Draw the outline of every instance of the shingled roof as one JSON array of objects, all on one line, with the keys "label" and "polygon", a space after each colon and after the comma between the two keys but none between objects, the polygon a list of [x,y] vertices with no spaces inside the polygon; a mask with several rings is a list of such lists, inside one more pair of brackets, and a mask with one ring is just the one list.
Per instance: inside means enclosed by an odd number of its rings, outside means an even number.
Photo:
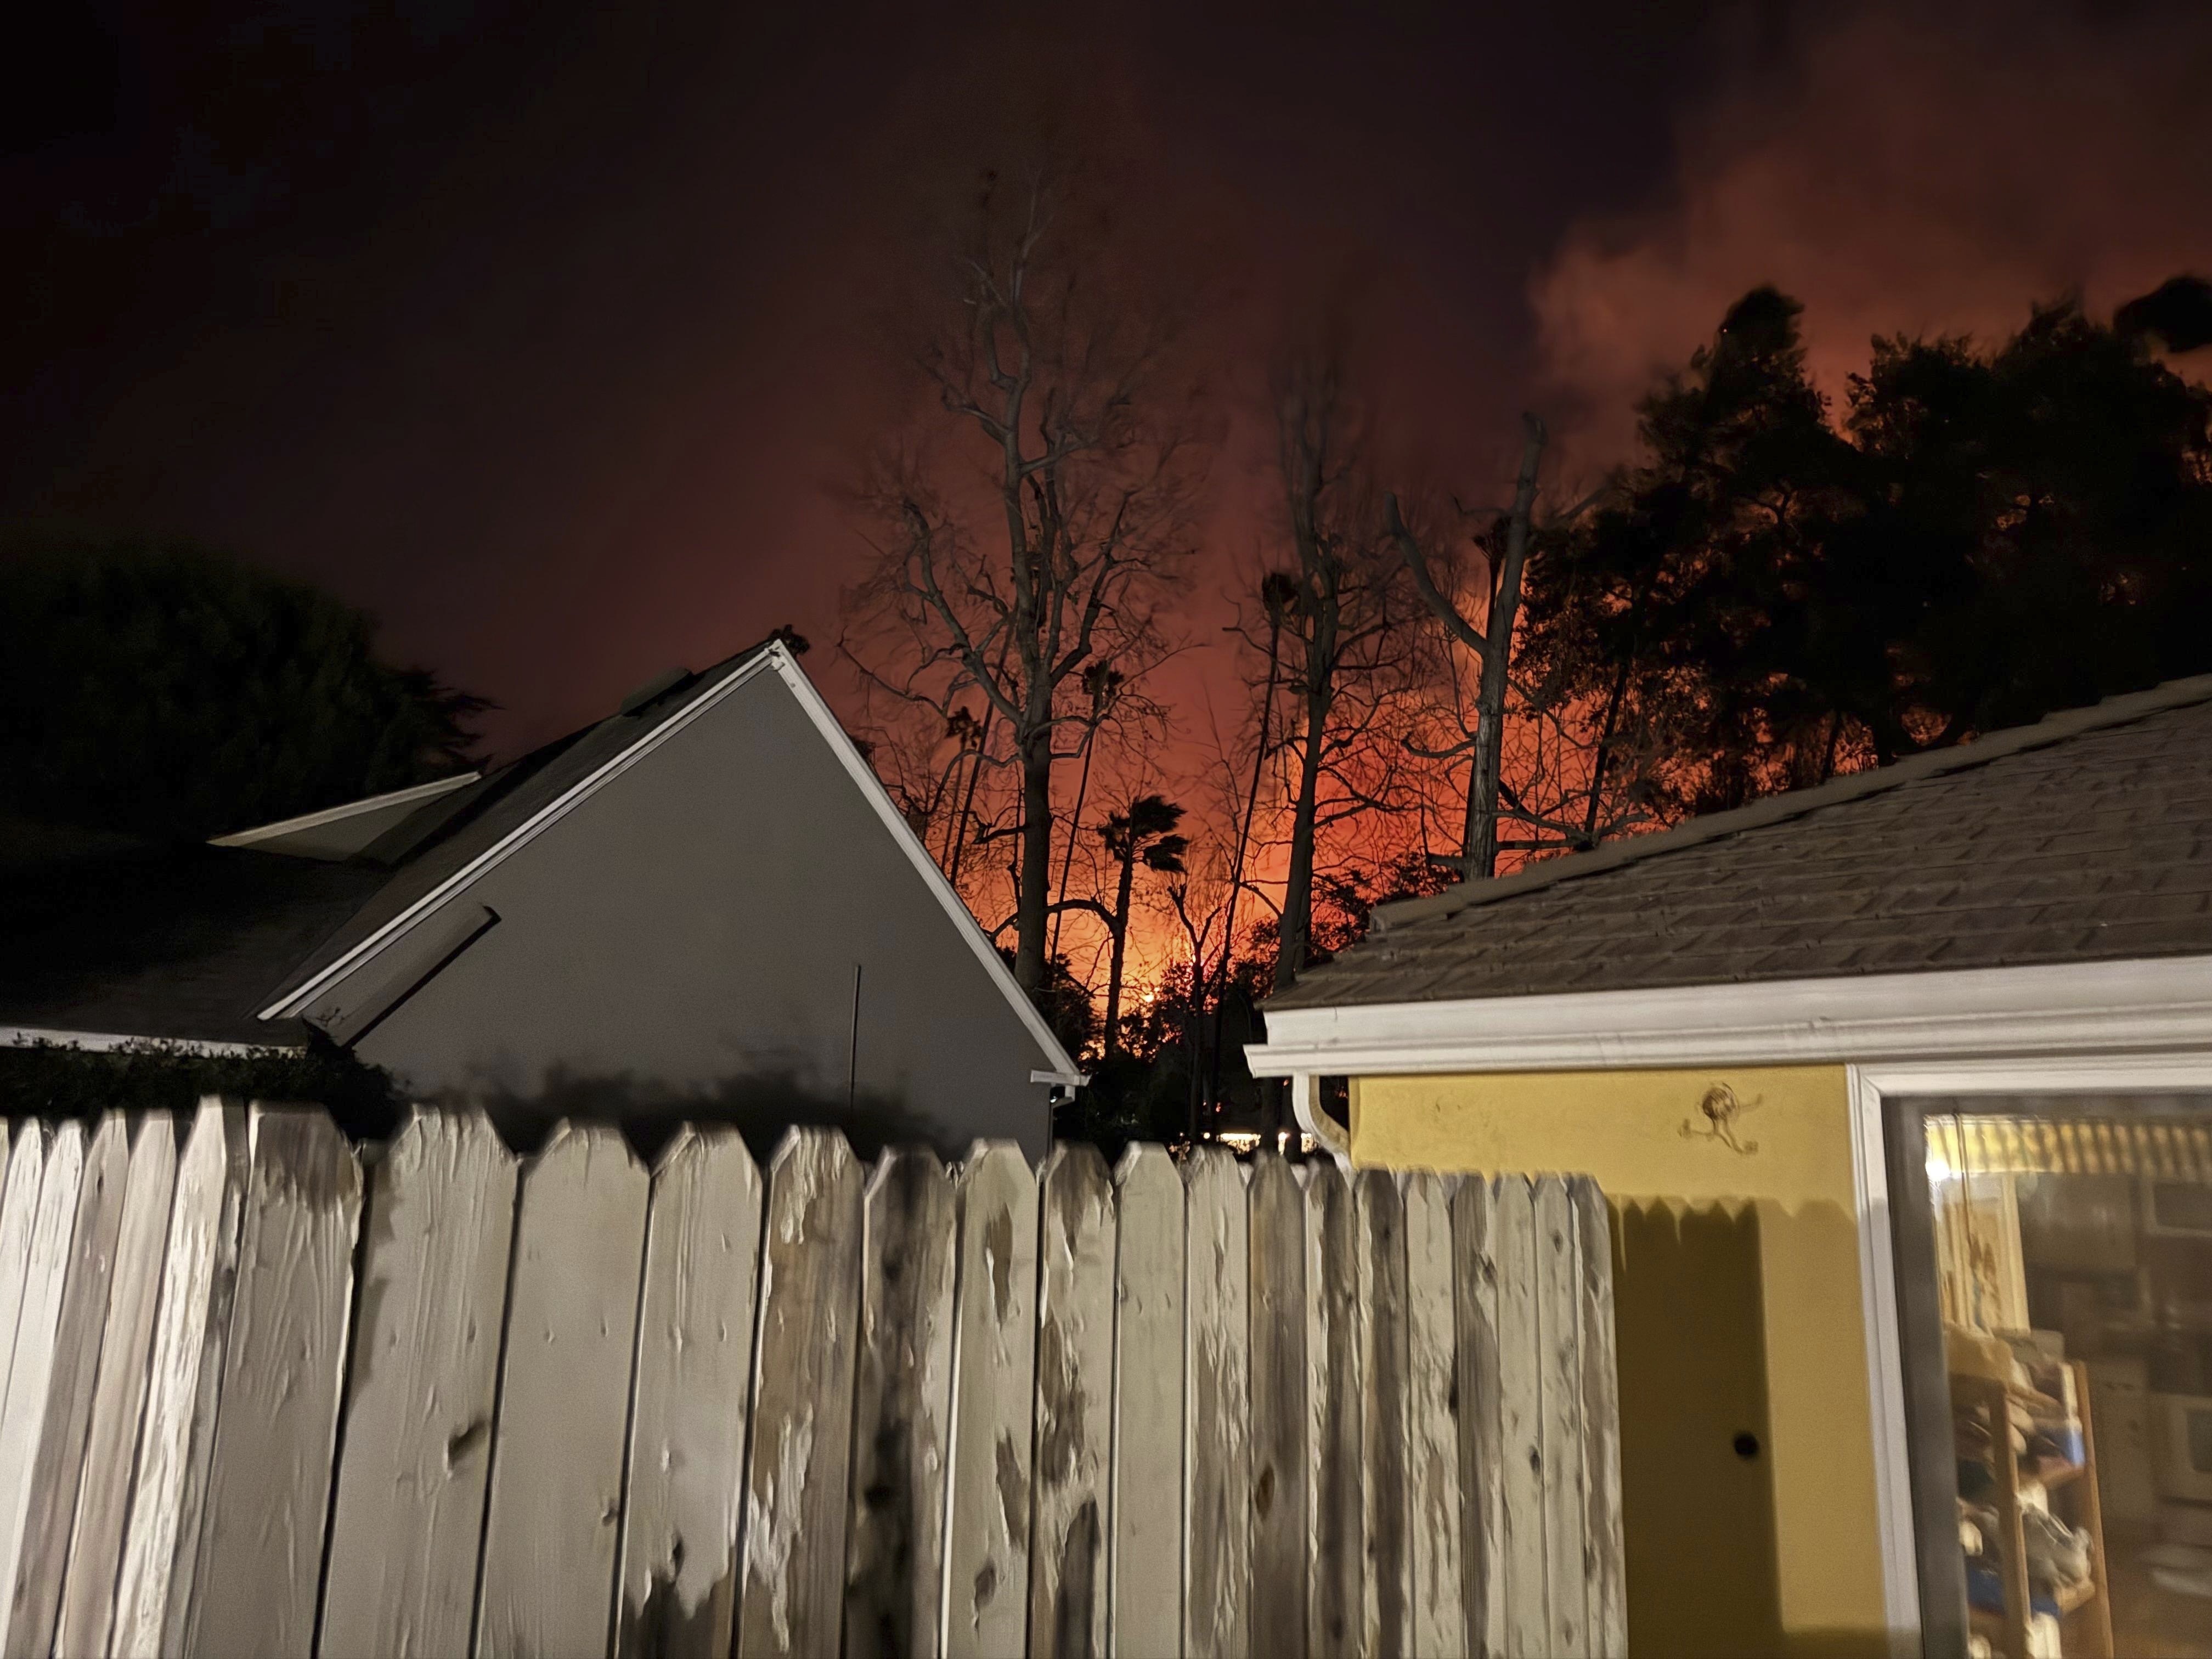
[{"label": "shingled roof", "polygon": [[386,877],[374,869],[201,845],[173,846],[13,821],[0,821],[0,1027],[210,1042],[297,1046],[307,1037],[299,1021],[260,1022],[253,1015],[270,988],[380,887]]},{"label": "shingled roof", "polygon": [[1800,792],[1377,911],[1371,936],[1267,1005],[1290,1009],[1661,988],[2212,953],[2212,675],[2170,684]]}]

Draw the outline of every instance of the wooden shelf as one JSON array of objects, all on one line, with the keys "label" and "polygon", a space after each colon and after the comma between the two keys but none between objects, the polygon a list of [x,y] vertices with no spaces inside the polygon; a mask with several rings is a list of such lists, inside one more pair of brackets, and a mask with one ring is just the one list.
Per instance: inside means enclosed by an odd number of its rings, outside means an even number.
[{"label": "wooden shelf", "polygon": [[2010,1448],[2008,1406],[2018,1392],[2002,1382],[1961,1375],[1950,1379],[1954,1400],[1979,1406],[1987,1414],[1992,1443],[1987,1454],[1975,1454],[1990,1467],[1996,1485],[1991,1502],[1998,1520],[1997,1537],[1984,1540],[1996,1568],[2005,1602],[2002,1610],[1969,1608],[1972,1625],[1987,1633],[2004,1659],[2026,1659],[2027,1626],[2035,1609],[2028,1580],[2023,1525],[2024,1496],[2040,1495],[2047,1505],[2053,1493],[2066,1492],[2076,1511],[2072,1521],[2089,1534],[2089,1577],[2057,1589],[2045,1600],[2056,1606],[2063,1625],[2062,1646],[2068,1659],[2111,1659],[2112,1650],[2100,1496],[2095,1477],[2095,1444],[2086,1370],[2072,1361],[2082,1443],[2082,1461],[2038,1475],[2023,1471]]},{"label": "wooden shelf", "polygon": [[2021,1475],[2020,1484],[2022,1490],[2039,1489],[2046,1493],[2061,1489],[2079,1479],[2087,1472],[2083,1465],[2069,1464],[2049,1473]]},{"label": "wooden shelf", "polygon": [[[2055,1604],[2061,1617],[2070,1615],[2095,1600],[2099,1593],[2094,1577],[2062,1587],[2050,1600]],[[1991,1633],[2002,1633],[2007,1625],[2007,1614],[1980,1607],[1970,1607],[1970,1616],[1976,1626]]]}]

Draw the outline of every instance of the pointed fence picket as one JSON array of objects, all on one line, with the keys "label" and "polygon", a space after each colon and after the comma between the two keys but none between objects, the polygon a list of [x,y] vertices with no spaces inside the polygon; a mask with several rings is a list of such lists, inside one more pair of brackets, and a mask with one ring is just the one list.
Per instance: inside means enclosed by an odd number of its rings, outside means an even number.
[{"label": "pointed fence picket", "polygon": [[229,1325],[247,1158],[245,1112],[240,1108],[207,1100],[197,1113],[177,1169],[147,1395],[142,1413],[110,1650],[119,1656],[180,1652],[199,1536],[208,1455],[212,1451],[221,1375]]},{"label": "pointed fence picket", "polygon": [[1012,1143],[977,1142],[962,1172],[952,1356],[953,1388],[948,1485],[943,1651],[947,1659],[1020,1653],[1023,1648],[1028,1613],[1031,1435],[1035,1368],[1037,1199],[1036,1176]]},{"label": "pointed fence picket", "polygon": [[833,1132],[793,1130],[763,1172],[729,1133],[682,1130],[648,1172],[612,1129],[565,1127],[520,1163],[480,1115],[416,1115],[388,1147],[357,1156],[321,1113],[206,1102],[192,1118],[0,1127],[0,1564],[9,1576],[0,1656],[449,1655],[1124,1655],[1188,1654],[1618,1655],[1626,1650],[1609,1208],[1587,1178],[1451,1177],[1133,1147],[1111,1175],[1093,1149],[1064,1147],[1034,1172],[1009,1145],[981,1143],[958,1169],[908,1149],[864,1167]]},{"label": "pointed fence picket", "polygon": [[1110,1431],[1115,1217],[1111,1177],[1097,1148],[1078,1145],[1059,1148],[1046,1160],[1040,1180],[1041,1218],[1029,1653],[1039,1659],[1103,1653],[1106,1624],[1105,1517]]},{"label": "pointed fence picket", "polygon": [[785,1137],[771,1163],[752,1380],[752,1438],[746,1477],[738,1654],[743,1659],[834,1651],[842,1624],[850,1428],[854,1400],[864,1206],[863,1174],[842,1137],[793,1132]]},{"label": "pointed fence picket", "polygon": [[174,1127],[167,1116],[154,1115],[143,1122],[131,1142],[127,1188],[104,1320],[87,1441],[54,1646],[58,1655],[107,1653],[137,1433],[151,1368],[151,1349],[176,1172],[177,1143]]},{"label": "pointed fence picket", "polygon": [[1462,1598],[1460,1437],[1455,1384],[1456,1339],[1449,1193],[1443,1178],[1419,1171],[1401,1180],[1407,1267],[1407,1488],[1411,1581],[1410,1640],[1414,1653],[1438,1656],[1457,1653],[1466,1644],[1468,1621]]},{"label": "pointed fence picket", "polygon": [[1243,1169],[1226,1150],[1214,1146],[1197,1151],[1184,1166],[1188,1249],[1185,1280],[1186,1368],[1183,1653],[1196,1656],[1241,1656],[1249,1650],[1251,1503],[1249,1449],[1249,1222]]},{"label": "pointed fence picket", "polygon": [[726,1129],[704,1135],[686,1128],[664,1153],[654,1172],[635,1369],[633,1424],[623,1510],[617,1652],[673,1659],[722,1659],[730,1650],[736,1601],[738,1509],[763,1206],[760,1176],[738,1136]]},{"label": "pointed fence picket", "polygon": [[1252,1599],[1251,1648],[1255,1653],[1305,1653],[1309,1563],[1306,1328],[1306,1243],[1304,1194],[1292,1166],[1272,1151],[1256,1157],[1247,1184],[1249,1288],[1249,1295]]},{"label": "pointed fence picket", "polygon": [[106,1114],[86,1150],[58,1316],[41,1436],[30,1464],[29,1488],[12,1588],[0,1616],[6,1626],[4,1652],[12,1659],[45,1659],[53,1647],[61,1586],[83,1475],[100,1340],[104,1333],[112,1269],[122,1220],[129,1167],[128,1132],[121,1113]]},{"label": "pointed fence picket", "polygon": [[5,1182],[0,1184],[0,1401],[3,1401],[17,1332],[40,1185],[43,1176],[46,1139],[43,1127],[34,1121],[24,1124],[12,1136]]},{"label": "pointed fence picket", "polygon": [[1397,1655],[1410,1652],[1411,1552],[1409,1543],[1407,1271],[1402,1199],[1391,1172],[1377,1169],[1361,1171],[1353,1182],[1361,1338],[1360,1458],[1364,1542],[1364,1652],[1372,1655]]},{"label": "pointed fence picket", "polygon": [[481,1114],[417,1116],[398,1136],[372,1173],[361,1278],[362,1288],[323,1599],[322,1650],[330,1656],[386,1655],[394,1659],[435,1659],[467,1651],[472,1623],[519,1172],[518,1163]]},{"label": "pointed fence picket", "polygon": [[951,1176],[939,1159],[927,1152],[890,1151],[879,1160],[866,1191],[859,1369],[854,1413],[843,1635],[848,1659],[933,1659],[939,1651],[957,1198]]},{"label": "pointed fence picket", "polygon": [[1305,1339],[1309,1409],[1308,1478],[1310,1550],[1307,1592],[1310,1650],[1325,1659],[1349,1659],[1363,1652],[1364,1560],[1361,1434],[1363,1362],[1356,1233],[1351,1185],[1334,1162],[1313,1165],[1305,1188],[1307,1290]]},{"label": "pointed fence picket", "polygon": [[251,1125],[251,1170],[200,1545],[185,1650],[209,1654],[307,1656],[313,1650],[335,1432],[344,1367],[362,1188],[361,1168],[337,1126],[321,1114],[255,1110]]},{"label": "pointed fence picket", "polygon": [[[81,1124],[62,1124],[49,1145],[30,1241],[14,1353],[0,1424],[0,1586],[22,1587],[20,1573],[35,1488],[34,1475],[52,1413],[56,1369],[69,1369],[61,1352],[67,1335],[61,1321],[85,1164],[85,1139]],[[0,1602],[0,1626],[11,1626],[12,1596]]]},{"label": "pointed fence picket", "polygon": [[1109,1652],[1129,1659],[1177,1651],[1182,1638],[1182,1484],[1185,1398],[1184,1300],[1186,1228],[1183,1186],[1174,1161],[1160,1146],[1131,1146],[1116,1170],[1117,1208],[1112,1458],[1108,1521]]},{"label": "pointed fence picket", "polygon": [[615,1130],[603,1127],[580,1128],[562,1123],[524,1172],[519,1201],[478,1595],[475,1653],[482,1659],[605,1653],[610,1629],[650,1177]]}]

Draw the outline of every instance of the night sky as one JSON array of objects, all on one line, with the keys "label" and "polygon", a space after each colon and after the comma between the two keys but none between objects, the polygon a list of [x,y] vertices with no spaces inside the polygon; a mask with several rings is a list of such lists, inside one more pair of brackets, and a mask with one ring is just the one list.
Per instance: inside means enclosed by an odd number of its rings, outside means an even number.
[{"label": "night sky", "polygon": [[[2212,11],[2200,5],[1365,7],[923,9],[437,5],[210,7],[183,15],[58,4],[9,26],[0,182],[0,514],[196,536],[324,584],[384,618],[388,650],[504,704],[487,735],[505,754],[609,710],[623,691],[675,661],[701,665],[788,621],[826,646],[860,550],[831,489],[905,410],[885,363],[884,311],[922,280],[927,229],[1054,110],[1111,188],[1123,250],[1183,304],[1224,429],[1195,630],[1210,637],[1220,591],[1268,533],[1258,390],[1284,331],[1329,306],[1353,319],[1367,391],[1406,467],[1480,497],[1504,469],[1516,410],[1544,410],[1584,471],[1621,453],[1633,393],[1707,333],[1736,294],[1771,279],[1803,298],[1814,363],[1836,390],[1875,330],[2002,329],[2071,287],[2100,311],[2181,269],[2212,270]],[[1187,720],[1231,684],[1219,647],[1191,659]],[[838,690],[828,649],[808,665]]]}]

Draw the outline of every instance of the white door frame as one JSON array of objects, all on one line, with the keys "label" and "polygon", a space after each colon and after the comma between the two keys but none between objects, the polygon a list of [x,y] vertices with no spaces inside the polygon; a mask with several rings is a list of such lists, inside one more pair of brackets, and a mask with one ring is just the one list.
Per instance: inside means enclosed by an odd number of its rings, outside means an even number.
[{"label": "white door frame", "polygon": [[2037,1096],[2142,1093],[2212,1090],[2212,1048],[2157,1054],[2016,1057],[1850,1065],[1848,1068],[1863,1302],[1875,1447],[1887,1619],[1894,1650],[1918,1652],[1921,1624],[1904,1388],[1904,1365],[1883,1134],[1883,1101],[1893,1096]]}]

